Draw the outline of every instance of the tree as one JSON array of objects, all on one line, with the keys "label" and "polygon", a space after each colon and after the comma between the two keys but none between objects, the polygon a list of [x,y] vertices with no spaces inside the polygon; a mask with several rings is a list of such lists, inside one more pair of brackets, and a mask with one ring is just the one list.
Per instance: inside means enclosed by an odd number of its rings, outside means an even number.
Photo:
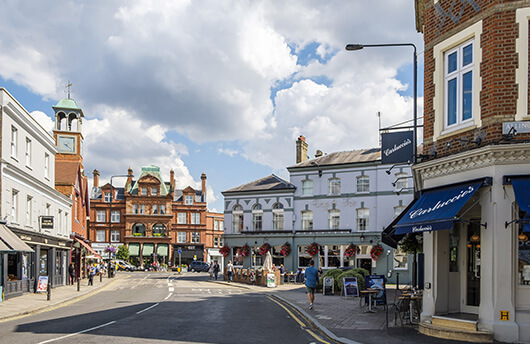
[{"label": "tree", "polygon": [[124,260],[128,260],[130,255],[128,247],[125,245],[120,245],[116,254],[116,258],[119,259]]}]

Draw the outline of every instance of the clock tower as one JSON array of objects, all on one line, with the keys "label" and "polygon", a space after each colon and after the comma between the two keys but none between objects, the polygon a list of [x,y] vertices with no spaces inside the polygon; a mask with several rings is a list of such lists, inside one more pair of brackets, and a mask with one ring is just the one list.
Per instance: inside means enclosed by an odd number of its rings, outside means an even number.
[{"label": "clock tower", "polygon": [[[54,138],[55,138],[58,151],[58,155],[64,155],[65,160],[76,160],[82,163],[82,147],[83,143],[82,128],[82,120],[84,116],[82,109],[77,104],[75,100],[70,98],[60,100],[53,108],[55,113],[55,121]],[[57,155],[56,159],[60,157]]]}]

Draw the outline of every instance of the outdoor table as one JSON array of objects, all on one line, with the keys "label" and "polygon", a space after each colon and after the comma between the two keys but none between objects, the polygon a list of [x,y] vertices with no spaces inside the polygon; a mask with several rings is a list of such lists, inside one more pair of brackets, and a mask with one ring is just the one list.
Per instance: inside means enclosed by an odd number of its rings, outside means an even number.
[{"label": "outdoor table", "polygon": [[380,292],[380,291],[381,290],[368,288],[368,289],[359,291],[362,294],[367,294],[369,299],[369,309],[365,312],[374,313],[375,313],[372,306],[372,295],[374,295]]},{"label": "outdoor table", "polygon": [[421,307],[420,307],[422,299],[422,295],[407,294],[402,295],[399,299],[403,300],[404,299],[408,299],[410,300],[409,305],[409,311],[410,323],[412,324],[416,323],[414,320],[414,311],[416,311],[418,315],[418,318],[421,311]]}]

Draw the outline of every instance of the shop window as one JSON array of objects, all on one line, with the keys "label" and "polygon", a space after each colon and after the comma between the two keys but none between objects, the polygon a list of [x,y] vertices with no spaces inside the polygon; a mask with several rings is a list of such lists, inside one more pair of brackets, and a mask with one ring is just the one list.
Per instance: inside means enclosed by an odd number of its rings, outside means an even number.
[{"label": "shop window", "polygon": [[232,249],[233,265],[243,265],[243,257],[241,254],[241,247],[237,246],[233,246]]},{"label": "shop window", "polygon": [[299,268],[304,267],[308,267],[309,265],[310,260],[314,258],[313,257],[307,253],[307,246],[305,245],[299,245],[298,248],[298,266]]},{"label": "shop window", "polygon": [[332,268],[336,268],[341,267],[341,245],[320,245],[320,253],[319,257],[320,261],[320,266]]},{"label": "shop window", "polygon": [[[518,266],[519,284],[524,285],[530,285],[530,224],[526,223],[518,223]],[[523,219],[527,216],[525,212],[521,211],[519,213],[519,219]]]},{"label": "shop window", "polygon": [[42,248],[40,252],[39,263],[39,276],[47,276],[48,274],[48,250],[42,250]]},{"label": "shop window", "polygon": [[394,249],[393,268],[399,270],[401,269],[404,270],[408,269],[408,254],[400,249],[398,248],[399,249]]}]

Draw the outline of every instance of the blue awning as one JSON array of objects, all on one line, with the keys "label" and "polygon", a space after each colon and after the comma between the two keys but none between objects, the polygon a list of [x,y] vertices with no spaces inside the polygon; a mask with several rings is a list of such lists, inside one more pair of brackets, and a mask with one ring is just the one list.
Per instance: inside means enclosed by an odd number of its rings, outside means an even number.
[{"label": "blue awning", "polygon": [[395,226],[395,234],[400,234],[447,229],[451,229],[455,220],[456,215],[484,182],[484,180],[444,187],[426,191],[421,196]]},{"label": "blue awning", "polygon": [[513,178],[511,181],[517,203],[520,209],[526,213],[525,217],[517,221],[523,223],[523,232],[530,232],[530,178]]}]

